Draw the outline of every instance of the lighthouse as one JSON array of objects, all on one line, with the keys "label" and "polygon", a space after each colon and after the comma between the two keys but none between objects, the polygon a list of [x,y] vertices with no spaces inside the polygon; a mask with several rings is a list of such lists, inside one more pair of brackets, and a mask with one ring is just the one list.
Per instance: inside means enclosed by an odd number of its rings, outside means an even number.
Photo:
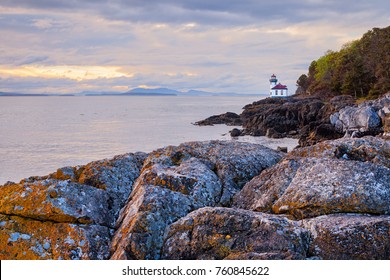
[{"label": "lighthouse", "polygon": [[275,74],[273,74],[270,79],[269,81],[270,83],[270,97],[287,97],[288,95],[288,89],[286,85],[282,85],[281,83],[277,83],[278,81]]}]

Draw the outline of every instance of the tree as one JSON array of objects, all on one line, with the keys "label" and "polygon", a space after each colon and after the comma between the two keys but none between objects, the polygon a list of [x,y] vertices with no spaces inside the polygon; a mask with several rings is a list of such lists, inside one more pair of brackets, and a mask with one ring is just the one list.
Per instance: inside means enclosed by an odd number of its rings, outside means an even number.
[{"label": "tree", "polygon": [[312,62],[308,70],[308,75],[301,75],[297,81],[297,86],[305,89],[302,93],[307,95],[311,95],[316,93],[325,91],[340,94],[349,94],[356,97],[373,98],[390,91],[390,26],[385,28],[374,28],[363,35],[361,39],[346,43],[338,52],[328,51],[318,59]]}]

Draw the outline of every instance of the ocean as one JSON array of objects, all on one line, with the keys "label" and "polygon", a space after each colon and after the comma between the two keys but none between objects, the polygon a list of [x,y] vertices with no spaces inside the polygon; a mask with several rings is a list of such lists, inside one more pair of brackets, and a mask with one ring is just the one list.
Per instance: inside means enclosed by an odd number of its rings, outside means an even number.
[{"label": "ocean", "polygon": [[[0,97],[0,184],[10,181],[18,182],[23,178],[35,175],[46,175],[64,166],[85,164],[91,161],[111,157],[118,154],[140,151],[148,152],[169,145],[177,145],[184,142],[210,140],[216,139],[225,140],[232,140],[228,133],[233,127],[221,125],[199,127],[192,124],[209,116],[229,112],[241,113],[242,107],[262,98],[244,96],[240,97],[230,97],[214,96],[208,97],[152,96],[148,97],[136,96],[50,96],[46,97]],[[298,144],[296,139],[271,139],[264,137],[256,137],[244,136],[233,140],[263,144],[272,148],[279,146],[287,146],[291,149]]]}]

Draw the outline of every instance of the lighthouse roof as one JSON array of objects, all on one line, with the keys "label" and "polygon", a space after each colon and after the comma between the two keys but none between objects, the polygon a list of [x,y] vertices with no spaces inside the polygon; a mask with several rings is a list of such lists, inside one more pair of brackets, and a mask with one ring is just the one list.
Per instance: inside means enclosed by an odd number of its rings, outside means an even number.
[{"label": "lighthouse roof", "polygon": [[278,84],[271,89],[287,89],[287,86],[285,85],[283,85],[280,83]]}]

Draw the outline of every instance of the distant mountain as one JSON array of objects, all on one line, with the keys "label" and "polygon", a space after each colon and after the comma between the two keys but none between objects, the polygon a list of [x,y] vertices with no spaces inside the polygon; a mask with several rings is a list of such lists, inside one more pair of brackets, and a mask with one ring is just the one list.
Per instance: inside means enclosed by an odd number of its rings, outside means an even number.
[{"label": "distant mountain", "polygon": [[22,93],[6,92],[0,92],[0,96],[50,96],[47,94],[28,94]]},{"label": "distant mountain", "polygon": [[253,94],[243,94],[224,92],[210,92],[198,90],[179,91],[167,88],[157,88],[153,89],[147,88],[135,88],[123,93],[119,92],[101,91],[85,91],[77,93],[69,94],[30,94],[20,93],[4,92],[0,92],[0,96],[258,96]]},{"label": "distant mountain", "polygon": [[165,88],[146,89],[144,88],[135,88],[122,95],[167,95],[188,96],[252,96],[252,94],[240,94],[236,93],[218,92],[217,93],[197,90],[179,91],[171,89]]},{"label": "distant mountain", "polygon": [[166,88],[157,88],[153,89],[145,88],[135,88],[121,95],[168,95],[172,96],[173,95],[177,95],[181,93],[178,91]]}]

